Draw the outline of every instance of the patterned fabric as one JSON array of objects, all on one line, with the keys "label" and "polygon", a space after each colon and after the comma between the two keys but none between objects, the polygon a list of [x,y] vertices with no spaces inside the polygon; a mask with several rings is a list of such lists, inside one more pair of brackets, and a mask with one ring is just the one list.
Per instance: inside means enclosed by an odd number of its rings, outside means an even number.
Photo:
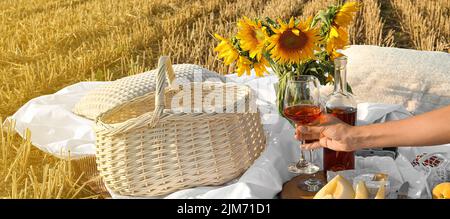
[{"label": "patterned fabric", "polygon": [[[443,160],[436,156],[433,155],[423,161],[420,165],[432,167],[437,167],[441,162],[442,164]],[[423,153],[416,156],[416,157],[411,163],[414,167],[418,166],[420,164],[419,161],[423,156],[427,155],[427,153]]]}]

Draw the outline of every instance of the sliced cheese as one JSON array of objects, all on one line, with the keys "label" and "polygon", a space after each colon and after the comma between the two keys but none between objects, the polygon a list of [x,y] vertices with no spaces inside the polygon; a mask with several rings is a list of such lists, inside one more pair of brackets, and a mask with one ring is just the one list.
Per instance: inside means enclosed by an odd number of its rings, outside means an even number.
[{"label": "sliced cheese", "polygon": [[313,198],[316,199],[321,199],[330,198],[330,196],[335,199],[352,199],[355,197],[355,193],[352,186],[349,181],[340,175],[337,175],[320,190],[316,194]]},{"label": "sliced cheese", "polygon": [[383,180],[380,184],[380,186],[376,194],[375,199],[385,199],[385,181]]},{"label": "sliced cheese", "polygon": [[355,193],[355,199],[368,199],[369,197],[369,192],[364,181],[361,180],[361,182],[360,180],[356,186]]}]

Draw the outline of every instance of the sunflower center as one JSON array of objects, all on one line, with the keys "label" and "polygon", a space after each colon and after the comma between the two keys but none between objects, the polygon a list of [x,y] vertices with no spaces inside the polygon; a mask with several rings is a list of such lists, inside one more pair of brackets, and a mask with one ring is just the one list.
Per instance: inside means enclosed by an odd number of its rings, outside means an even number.
[{"label": "sunflower center", "polygon": [[292,32],[292,30],[288,30],[281,34],[279,41],[280,41],[280,46],[285,49],[290,50],[296,50],[301,49],[304,47],[307,42],[307,36],[301,31],[297,32],[300,33],[297,35]]}]

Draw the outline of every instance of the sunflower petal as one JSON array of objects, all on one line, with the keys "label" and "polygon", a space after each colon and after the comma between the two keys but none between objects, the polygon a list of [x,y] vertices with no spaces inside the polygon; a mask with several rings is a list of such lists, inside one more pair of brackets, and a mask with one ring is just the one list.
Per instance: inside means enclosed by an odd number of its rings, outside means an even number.
[{"label": "sunflower petal", "polygon": [[292,16],[289,21],[288,28],[293,28],[295,23],[294,19]]},{"label": "sunflower petal", "polygon": [[329,37],[332,38],[337,38],[339,37],[339,33],[336,27],[332,26],[330,30],[330,32]]}]

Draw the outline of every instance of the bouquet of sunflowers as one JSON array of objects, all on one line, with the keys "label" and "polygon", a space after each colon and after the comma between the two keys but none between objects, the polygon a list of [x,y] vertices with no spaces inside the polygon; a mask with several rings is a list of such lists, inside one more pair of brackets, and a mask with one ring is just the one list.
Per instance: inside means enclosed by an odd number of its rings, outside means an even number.
[{"label": "bouquet of sunflowers", "polygon": [[360,6],[355,2],[348,2],[342,5],[332,6],[320,11],[314,16],[303,20],[292,17],[288,20],[274,20],[270,18],[260,19],[250,19],[245,17],[237,22],[238,30],[236,35],[228,39],[215,33],[215,38],[221,41],[215,49],[219,58],[223,59],[225,65],[235,64],[238,76],[245,74],[250,75],[253,68],[256,75],[262,77],[270,66],[279,79],[277,97],[280,110],[284,97],[284,86],[289,79],[299,75],[312,75],[318,78],[322,85],[334,83],[333,74],[333,59],[342,55],[338,51],[349,45],[348,28]]}]

